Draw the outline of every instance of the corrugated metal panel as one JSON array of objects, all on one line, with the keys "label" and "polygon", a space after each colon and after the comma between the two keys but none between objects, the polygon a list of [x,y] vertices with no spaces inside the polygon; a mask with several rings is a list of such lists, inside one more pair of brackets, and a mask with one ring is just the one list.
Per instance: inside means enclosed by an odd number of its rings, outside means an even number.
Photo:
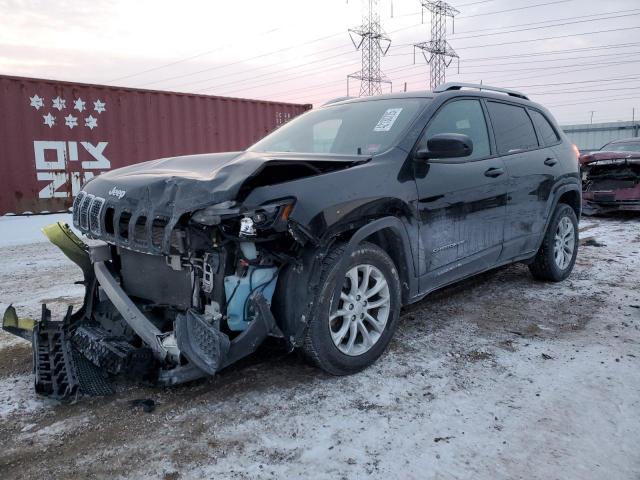
[{"label": "corrugated metal panel", "polygon": [[570,140],[582,151],[590,151],[597,150],[607,143],[613,140],[638,136],[640,129],[640,123],[627,121],[628,122],[613,122],[607,123],[585,124],[566,125],[561,127]]},{"label": "corrugated metal panel", "polygon": [[84,180],[107,170],[157,158],[199,153],[243,150],[281,124],[307,110],[312,106],[263,101],[72,83],[0,75],[0,170],[3,178],[0,194],[0,214],[48,211],[58,211],[69,207]]}]

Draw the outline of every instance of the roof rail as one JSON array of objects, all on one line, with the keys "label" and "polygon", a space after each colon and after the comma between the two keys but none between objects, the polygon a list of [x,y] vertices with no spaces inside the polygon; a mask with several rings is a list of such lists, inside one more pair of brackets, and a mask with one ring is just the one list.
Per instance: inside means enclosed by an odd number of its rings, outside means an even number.
[{"label": "roof rail", "polygon": [[329,105],[335,103],[348,100],[355,98],[356,97],[346,96],[342,96],[344,97],[339,97],[331,99],[322,104],[325,105]]},{"label": "roof rail", "polygon": [[512,90],[485,85],[481,84],[463,83],[448,82],[440,85],[433,89],[433,93],[439,93],[451,90],[460,90],[463,88],[472,88],[477,89],[504,93],[508,95],[526,100],[530,99],[524,94],[520,92]]}]

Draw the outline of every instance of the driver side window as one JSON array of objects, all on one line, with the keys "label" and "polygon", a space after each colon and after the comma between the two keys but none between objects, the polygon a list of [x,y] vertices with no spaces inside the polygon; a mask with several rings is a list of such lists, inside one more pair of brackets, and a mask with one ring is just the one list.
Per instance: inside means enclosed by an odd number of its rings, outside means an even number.
[{"label": "driver side window", "polygon": [[486,123],[482,107],[479,100],[467,99],[457,100],[445,104],[431,121],[420,141],[418,148],[427,148],[427,141],[435,135],[446,133],[455,133],[467,135],[473,141],[473,150],[472,154],[464,159],[471,160],[486,157],[490,155],[489,137]]}]

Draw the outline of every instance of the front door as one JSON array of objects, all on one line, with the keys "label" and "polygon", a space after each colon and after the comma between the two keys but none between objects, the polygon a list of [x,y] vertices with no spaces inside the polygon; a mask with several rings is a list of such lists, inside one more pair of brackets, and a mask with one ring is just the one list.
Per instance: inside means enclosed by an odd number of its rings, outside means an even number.
[{"label": "front door", "polygon": [[421,280],[421,290],[425,291],[491,267],[495,264],[501,252],[506,209],[508,175],[502,159],[493,157],[484,110],[479,99],[455,99],[443,105],[431,120],[420,141],[418,148],[425,147],[429,138],[439,133],[460,133],[469,136],[473,142],[473,152],[469,157],[450,159],[431,159],[427,161],[414,160],[414,169],[419,197],[418,206],[421,223],[420,227],[422,275]]}]

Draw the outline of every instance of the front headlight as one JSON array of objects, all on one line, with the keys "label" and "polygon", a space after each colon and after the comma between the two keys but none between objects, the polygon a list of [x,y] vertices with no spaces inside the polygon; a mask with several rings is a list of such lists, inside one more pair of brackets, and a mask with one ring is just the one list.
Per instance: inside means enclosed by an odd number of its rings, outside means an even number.
[{"label": "front headlight", "polygon": [[262,205],[254,209],[246,210],[236,206],[236,202],[232,201],[223,202],[194,212],[191,218],[194,222],[209,226],[218,225],[226,219],[231,219],[241,217],[250,219],[254,227],[258,229],[262,229],[274,227],[280,224],[286,224],[287,221],[293,209],[295,201],[292,199],[285,199]]},{"label": "front headlight", "polygon": [[211,226],[220,224],[223,216],[236,215],[240,213],[239,208],[236,208],[236,201],[225,201],[194,212],[191,218],[194,222],[204,225],[208,225]]}]

